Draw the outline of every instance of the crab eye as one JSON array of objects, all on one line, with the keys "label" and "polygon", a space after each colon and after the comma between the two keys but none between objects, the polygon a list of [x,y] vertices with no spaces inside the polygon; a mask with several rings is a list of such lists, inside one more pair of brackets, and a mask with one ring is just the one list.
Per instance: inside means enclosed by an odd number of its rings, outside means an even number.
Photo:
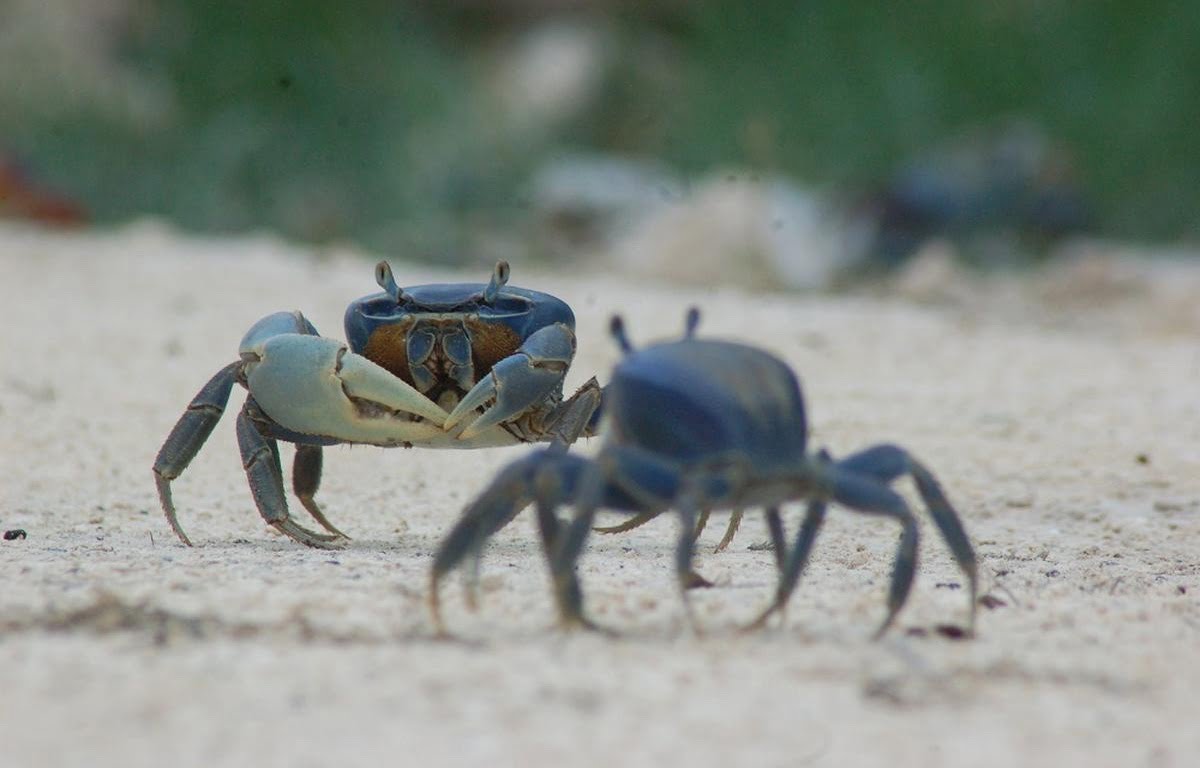
[{"label": "crab eye", "polygon": [[502,260],[497,262],[495,269],[490,281],[483,294],[483,299],[485,303],[490,304],[494,303],[499,294],[500,289],[507,283],[510,275],[510,267],[507,261]]},{"label": "crab eye", "polygon": [[394,278],[390,265],[387,261],[379,261],[375,268],[375,277],[377,284],[395,300],[398,302],[404,301],[405,297],[403,290],[399,287]]},{"label": "crab eye", "polygon": [[620,315],[614,314],[610,321],[610,333],[617,342],[623,352],[627,354],[633,351],[633,347],[628,338],[625,329],[623,320]]}]

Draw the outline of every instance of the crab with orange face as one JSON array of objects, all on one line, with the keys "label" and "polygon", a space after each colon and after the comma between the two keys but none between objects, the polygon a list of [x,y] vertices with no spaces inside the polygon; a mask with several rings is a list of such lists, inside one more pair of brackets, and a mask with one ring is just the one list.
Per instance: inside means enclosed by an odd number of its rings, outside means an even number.
[{"label": "crab with orange face", "polygon": [[[191,544],[178,521],[169,485],[197,454],[220,419],[235,382],[249,390],[237,422],[238,441],[253,498],[264,520],[285,534],[309,546],[327,548],[341,545],[346,537],[327,520],[314,498],[320,483],[323,446],[340,444],[369,444],[384,447],[474,448],[547,441],[566,448],[580,436],[594,433],[602,392],[594,377],[569,398],[563,398],[563,382],[575,351],[574,316],[568,304],[549,294],[508,285],[509,265],[500,261],[487,284],[434,284],[403,288],[396,283],[389,264],[379,262],[375,279],[383,291],[354,301],[345,312],[347,343],[323,337],[300,312],[276,312],[254,323],[240,343],[239,360],[224,367],[199,391],[164,442],[153,467],[161,503],[170,525],[184,543]],[[308,530],[288,515],[278,444],[280,440],[296,445],[292,485],[303,506],[328,533]]]}]

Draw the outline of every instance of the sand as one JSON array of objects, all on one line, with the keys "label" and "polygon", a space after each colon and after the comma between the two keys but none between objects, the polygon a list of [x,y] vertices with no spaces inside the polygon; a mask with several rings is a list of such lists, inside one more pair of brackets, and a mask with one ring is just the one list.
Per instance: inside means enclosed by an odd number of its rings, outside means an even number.
[{"label": "sand", "polygon": [[[620,639],[557,631],[533,521],[525,515],[499,534],[485,557],[481,612],[466,611],[457,576],[446,585],[446,617],[459,642],[437,640],[424,603],[431,553],[460,510],[521,447],[463,452],[358,447],[329,449],[320,500],[353,542],[336,553],[306,549],[272,532],[253,510],[228,414],[174,491],[182,523],[198,546],[184,547],[158,509],[150,467],[163,438],[201,383],[234,357],[243,330],[268,311],[301,308],[325,335],[339,337],[345,303],[374,289],[371,257],[345,250],[305,251],[266,237],[200,240],[146,223],[109,233],[49,234],[8,226],[0,229],[0,528],[26,530],[28,539],[0,542],[0,763],[11,766],[515,766],[536,765],[1191,766],[1200,757],[1200,335],[1187,300],[1173,303],[1183,322],[1163,322],[1163,304],[1145,291],[1047,293],[1036,275],[931,304],[874,293],[820,296],[656,286],[584,269],[549,273],[513,263],[513,282],[557,293],[577,311],[580,346],[567,388],[607,372],[619,354],[604,330],[611,312],[622,311],[635,342],[678,334],[687,305],[703,306],[702,334],[750,341],[778,353],[799,371],[809,401],[813,441],[840,455],[883,439],[903,443],[939,474],[981,556],[983,607],[975,640],[952,640],[939,628],[962,625],[967,605],[960,575],[929,524],[913,596],[890,635],[875,643],[897,530],[884,522],[833,509],[785,622],[746,636],[735,630],[768,600],[775,576],[760,515],[750,514],[729,552],[712,553],[726,519],[716,517],[704,537],[697,568],[717,585],[693,594],[705,635],[688,632],[670,573],[675,521],[667,517],[623,536],[594,537],[580,567],[591,616],[624,632]],[[487,278],[486,267],[464,274],[393,260],[401,283]]]}]

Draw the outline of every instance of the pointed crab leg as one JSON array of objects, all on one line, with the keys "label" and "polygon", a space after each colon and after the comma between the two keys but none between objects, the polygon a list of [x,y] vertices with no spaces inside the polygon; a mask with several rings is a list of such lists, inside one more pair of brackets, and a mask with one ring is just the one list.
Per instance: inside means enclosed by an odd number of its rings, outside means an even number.
[{"label": "pointed crab leg", "polygon": [[228,365],[212,377],[196,395],[163,444],[156,458],[153,469],[162,508],[171,527],[183,544],[193,545],[179,523],[170,488],[170,482],[179,477],[199,452],[222,416],[240,368],[240,362]]}]

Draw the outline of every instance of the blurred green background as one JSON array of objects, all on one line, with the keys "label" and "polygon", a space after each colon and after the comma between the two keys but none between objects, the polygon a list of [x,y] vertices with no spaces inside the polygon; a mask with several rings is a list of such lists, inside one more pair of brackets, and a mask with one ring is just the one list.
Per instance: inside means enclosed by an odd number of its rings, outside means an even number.
[{"label": "blurred green background", "polygon": [[224,233],[267,228],[307,242],[347,241],[416,258],[459,260],[496,233],[521,234],[532,213],[531,180],[556,159],[573,153],[634,159],[688,179],[723,168],[785,177],[827,192],[851,209],[887,195],[898,178],[947,146],[969,146],[971,137],[1018,119],[1054,144],[1050,161],[1039,162],[1032,183],[1067,184],[1073,197],[1070,227],[1114,237],[1158,241],[1195,240],[1200,233],[1200,3],[1002,0],[912,3],[787,2],[387,1],[0,0],[0,150],[31,184],[77,203],[95,223],[121,222],[146,213],[163,216],[191,231]]}]

